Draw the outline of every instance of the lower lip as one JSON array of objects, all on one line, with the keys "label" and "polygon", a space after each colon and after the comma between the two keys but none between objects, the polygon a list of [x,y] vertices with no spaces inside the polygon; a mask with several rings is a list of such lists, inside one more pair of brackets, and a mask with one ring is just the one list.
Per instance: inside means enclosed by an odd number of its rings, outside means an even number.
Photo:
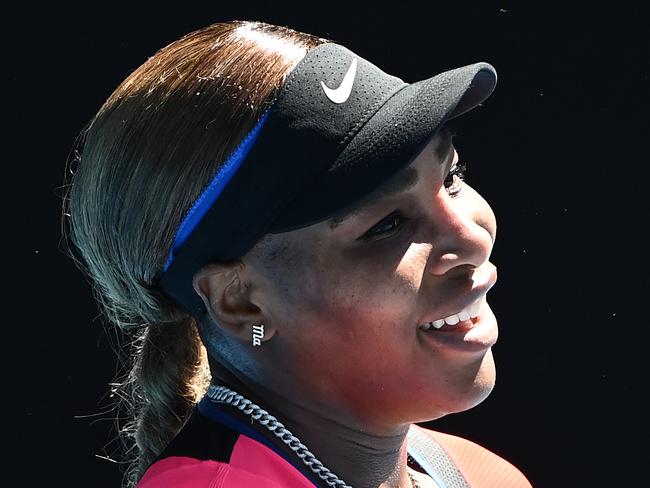
[{"label": "lower lip", "polygon": [[488,304],[484,301],[476,318],[472,318],[458,323],[452,327],[445,326],[441,329],[431,329],[427,331],[423,330],[418,327],[418,332],[428,344],[432,344],[435,349],[451,349],[462,352],[481,352],[491,347],[496,343],[498,335],[498,328],[496,318]]}]

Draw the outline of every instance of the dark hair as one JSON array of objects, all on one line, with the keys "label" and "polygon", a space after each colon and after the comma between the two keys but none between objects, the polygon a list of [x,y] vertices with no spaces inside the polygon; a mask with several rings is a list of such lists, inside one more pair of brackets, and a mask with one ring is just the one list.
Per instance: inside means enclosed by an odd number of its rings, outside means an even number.
[{"label": "dark hair", "polygon": [[155,285],[183,216],[223,162],[271,104],[287,75],[309,50],[326,40],[286,28],[255,22],[234,21],[214,24],[190,33],[162,49],[131,73],[116,89],[82,131],[75,145],[76,157],[66,165],[63,201],[62,228],[64,251],[90,279],[97,304],[108,325],[113,325],[128,334],[127,351],[117,350],[123,370],[112,391],[127,408],[127,424],[117,428],[124,441],[128,467],[124,478],[126,487],[136,484],[145,470],[181,428],[196,400],[202,395],[209,382],[207,355],[199,337],[197,320],[182,311]]}]

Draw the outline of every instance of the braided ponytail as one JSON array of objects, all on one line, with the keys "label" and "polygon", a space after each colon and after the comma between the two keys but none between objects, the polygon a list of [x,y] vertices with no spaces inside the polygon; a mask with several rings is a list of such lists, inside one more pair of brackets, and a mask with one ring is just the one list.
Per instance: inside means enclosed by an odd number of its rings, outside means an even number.
[{"label": "braided ponytail", "polygon": [[179,431],[193,405],[203,394],[209,384],[210,376],[206,352],[201,342],[194,319],[189,318],[174,324],[148,324],[144,330],[128,383],[121,386],[131,390],[131,397],[137,398],[140,404],[135,408],[132,430],[139,453],[139,457],[130,475],[133,481],[139,479],[146,469],[166,446],[171,438]]},{"label": "braided ponytail", "polygon": [[75,159],[65,173],[70,180],[64,186],[62,228],[64,251],[90,279],[95,299],[108,325],[116,326],[130,337],[130,350],[116,349],[123,363],[124,379],[115,383],[112,390],[127,410],[129,421],[119,429],[129,466],[125,478],[125,486],[134,486],[148,466],[178,432],[210,381],[207,354],[199,338],[197,318],[186,315],[156,285],[177,229],[185,213],[218,169],[271,103],[284,79],[307,51],[324,41],[320,38],[260,22],[235,22],[211,25],[188,34],[158,51],[119,85],[81,133]]}]

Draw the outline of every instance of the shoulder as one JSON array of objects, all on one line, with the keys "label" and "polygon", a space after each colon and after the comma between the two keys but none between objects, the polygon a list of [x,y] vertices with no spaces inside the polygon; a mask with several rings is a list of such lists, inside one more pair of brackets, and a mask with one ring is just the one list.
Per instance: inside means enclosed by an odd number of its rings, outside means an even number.
[{"label": "shoulder", "polygon": [[172,456],[157,461],[148,468],[138,484],[136,488],[155,488],[167,486],[172,486],[176,488],[193,487],[208,487],[212,483],[217,481],[225,476],[229,468],[227,464],[210,460],[201,460],[184,456]]},{"label": "shoulder", "polygon": [[224,488],[245,488],[253,486],[263,488],[283,488],[278,483],[265,477],[259,476],[246,470],[234,467],[226,463],[212,460],[204,460],[181,456],[172,456],[160,460],[150,466],[138,483],[137,488],[212,488],[217,486]]},{"label": "shoulder", "polygon": [[203,415],[197,409],[189,418],[181,430],[145,472],[136,488],[242,488],[246,487],[273,488],[307,488],[312,486],[308,478],[298,469],[277,452],[257,438],[257,433],[248,428],[250,435],[244,434],[229,424],[218,422]]},{"label": "shoulder", "polygon": [[499,486],[501,488],[531,488],[531,485],[523,473],[508,461],[495,453],[471,441],[461,437],[436,431],[419,426],[417,427],[433,438],[445,451],[463,475],[472,488]]}]

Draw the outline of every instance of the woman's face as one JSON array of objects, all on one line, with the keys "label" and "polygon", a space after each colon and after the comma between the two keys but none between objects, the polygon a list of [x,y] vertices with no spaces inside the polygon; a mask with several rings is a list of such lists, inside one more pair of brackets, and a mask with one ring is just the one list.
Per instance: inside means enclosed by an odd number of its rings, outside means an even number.
[{"label": "woman's face", "polygon": [[[437,134],[410,165],[420,176],[416,184],[402,193],[379,199],[337,225],[326,221],[303,229],[274,236],[283,250],[273,262],[250,259],[256,285],[254,297],[274,335],[253,352],[265,350],[262,356],[277,388],[294,388],[323,408],[334,409],[368,425],[384,426],[429,420],[470,408],[483,400],[494,386],[495,373],[491,347],[497,339],[497,322],[483,295],[496,282],[496,268],[489,260],[496,234],[496,219],[489,205],[474,189],[449,172],[459,159],[454,147]],[[418,325],[457,313],[482,295],[478,321],[470,327],[423,330]],[[393,180],[411,171],[406,167]]]}]

